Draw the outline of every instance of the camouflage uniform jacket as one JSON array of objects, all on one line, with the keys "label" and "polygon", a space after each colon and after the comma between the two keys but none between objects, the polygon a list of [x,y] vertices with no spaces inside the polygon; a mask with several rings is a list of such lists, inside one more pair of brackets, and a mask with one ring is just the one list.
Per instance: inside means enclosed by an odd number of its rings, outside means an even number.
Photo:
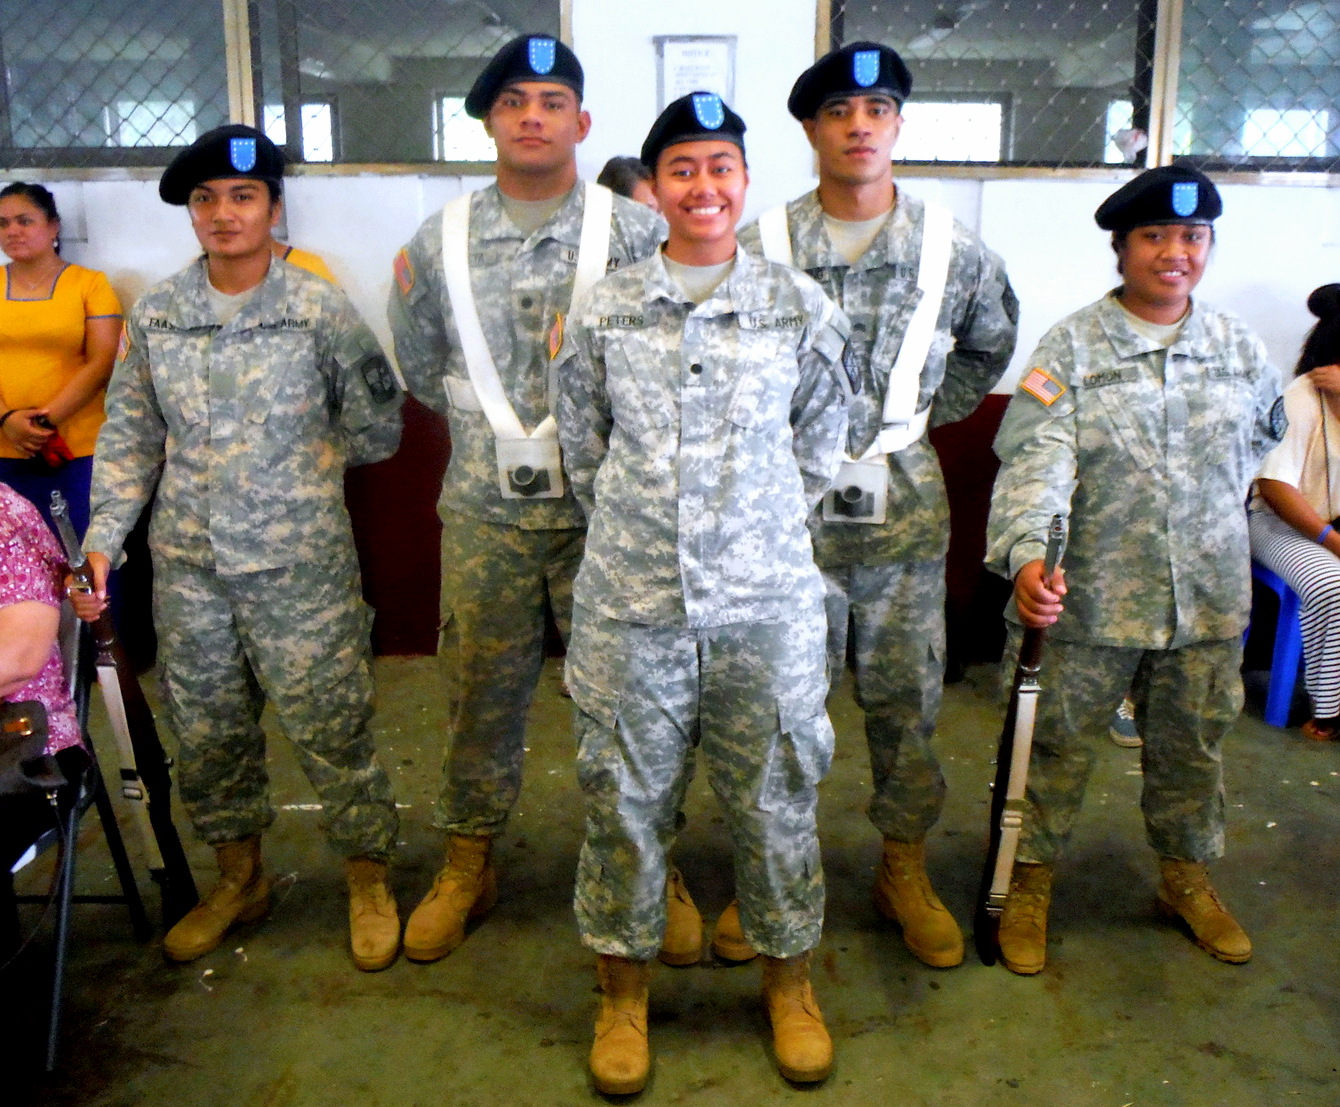
[{"label": "camouflage uniform jacket", "polygon": [[641,624],[700,628],[773,618],[805,599],[817,600],[823,593],[804,520],[831,483],[846,439],[849,385],[841,361],[848,323],[841,311],[805,275],[739,251],[733,271],[708,299],[695,307],[668,274],[660,254],[597,283],[579,312],[560,358],[558,414],[560,438],[573,487],[590,520],[586,553],[575,584],[574,600],[606,617]]},{"label": "camouflage uniform jacket", "polygon": [[[795,264],[816,280],[849,317],[853,326],[847,354],[863,385],[852,405],[850,455],[859,458],[880,430],[888,377],[920,294],[917,282],[924,203],[900,190],[890,217],[863,256],[850,266],[830,242],[817,192],[807,194],[786,205]],[[970,415],[1004,372],[1015,346],[1019,306],[1000,258],[956,220],[944,297],[930,351],[921,372],[918,411],[932,404],[931,426],[957,421]],[[889,458],[887,522],[881,525],[823,524],[817,512],[811,520],[817,562],[824,567],[931,560],[946,555],[949,532],[948,504],[938,457],[925,436]],[[741,231],[741,241],[749,250],[762,250],[755,223]]]},{"label": "camouflage uniform jacket", "polygon": [[[396,259],[388,312],[398,363],[412,395],[449,419],[452,450],[439,505],[480,520],[532,529],[583,527],[585,519],[569,488],[561,499],[505,499],[499,490],[494,434],[483,412],[452,407],[445,377],[470,380],[446,290],[442,259],[441,211],[426,220]],[[532,430],[550,413],[549,369],[557,321],[569,313],[584,211],[584,187],[578,184],[548,223],[526,237],[505,213],[497,185],[473,193],[470,215],[469,266],[480,322],[507,397],[526,431]],[[661,218],[644,206],[615,195],[607,273],[652,254],[664,236]]]},{"label": "camouflage uniform jacket", "polygon": [[233,575],[345,557],[353,539],[344,499],[344,468],[389,457],[399,445],[401,393],[383,351],[342,290],[283,261],[272,260],[266,277],[233,320],[221,327],[208,295],[207,263],[203,258],[145,293],[128,317],[124,349],[107,389],[107,418],[98,440],[92,484],[93,515],[85,545],[115,557],[143,507],[157,493],[150,534],[151,547],[159,554]]},{"label": "camouflage uniform jacket", "polygon": [[[1248,537],[1244,498],[1262,457],[1280,440],[1284,429],[1279,377],[1260,340],[1235,318],[1195,302],[1167,355],[1131,327],[1113,294],[1059,322],[1045,335],[1005,416],[994,447],[1003,464],[996,481],[988,532],[987,567],[1011,579],[1025,563],[1043,556],[1045,531],[1054,512],[1069,516],[1069,541],[1064,557],[1068,591],[1064,614],[1049,632],[1058,638],[1095,645],[1161,649],[1238,636],[1246,625],[1250,598]],[[1051,399],[1046,404],[1030,390],[1030,386]],[[1013,601],[1006,613],[1016,619]]]}]

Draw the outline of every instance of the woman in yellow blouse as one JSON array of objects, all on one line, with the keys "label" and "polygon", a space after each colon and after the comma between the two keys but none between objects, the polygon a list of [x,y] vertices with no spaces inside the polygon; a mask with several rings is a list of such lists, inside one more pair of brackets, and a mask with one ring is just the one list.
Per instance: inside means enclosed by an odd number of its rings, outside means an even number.
[{"label": "woman in yellow blouse", "polygon": [[71,506],[72,519],[81,535],[87,523],[92,453],[103,418],[103,401],[121,329],[121,305],[103,273],[63,261],[59,254],[60,222],[52,194],[42,186],[17,182],[0,191],[0,246],[9,257],[0,307],[0,479],[30,499],[47,518],[51,490],[60,490]]}]

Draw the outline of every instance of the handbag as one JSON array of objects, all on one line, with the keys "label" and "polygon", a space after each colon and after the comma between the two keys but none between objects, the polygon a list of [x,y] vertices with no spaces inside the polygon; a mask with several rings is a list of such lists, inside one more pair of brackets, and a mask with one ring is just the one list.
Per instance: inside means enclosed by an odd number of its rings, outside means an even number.
[{"label": "handbag", "polygon": [[20,795],[36,791],[50,793],[68,783],[54,758],[44,752],[49,730],[45,706],[36,700],[0,703],[0,795]]}]

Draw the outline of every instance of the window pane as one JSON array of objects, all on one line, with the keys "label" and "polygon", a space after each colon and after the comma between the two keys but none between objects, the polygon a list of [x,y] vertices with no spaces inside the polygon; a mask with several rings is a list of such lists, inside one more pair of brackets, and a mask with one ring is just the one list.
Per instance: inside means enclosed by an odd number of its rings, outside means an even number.
[{"label": "window pane", "polygon": [[[264,101],[284,110],[290,157],[297,154],[290,116],[302,105],[324,103],[335,109],[309,125],[330,131],[315,145],[309,140],[307,119],[302,123],[302,156],[307,160],[409,163],[442,160],[493,161],[494,150],[476,123],[443,105],[459,103],[480,71],[499,46],[522,32],[559,33],[560,0],[367,0],[258,0],[259,64]],[[327,156],[314,157],[317,148]]]},{"label": "window pane", "polygon": [[113,110],[108,113],[108,146],[158,146],[189,145],[197,136],[195,121],[195,104],[190,100],[178,102],[159,100],[140,101],[118,100]]},{"label": "window pane", "polygon": [[1185,0],[1177,112],[1177,150],[1211,164],[1268,169],[1340,170],[1340,120],[1332,109],[1340,99],[1340,6],[1326,0]]},{"label": "window pane", "polygon": [[0,35],[3,58],[4,97],[0,101],[0,140],[11,164],[30,166],[135,163],[166,164],[168,157],[161,149],[186,145],[198,134],[228,121],[227,77],[220,2],[184,4],[181,0],[5,0]]},{"label": "window pane", "polygon": [[464,109],[464,97],[456,96],[438,98],[434,119],[434,159],[445,161],[495,161],[496,150],[493,142],[488,136],[481,122],[468,116]]},{"label": "window pane", "polygon": [[916,160],[995,161],[1028,165],[1103,165],[1111,135],[1108,125],[1108,106],[1118,98],[1137,105],[1134,116],[1148,129],[1148,88],[1153,47],[1152,14],[1139,0],[1098,0],[1088,3],[1031,0],[1003,4],[972,0],[946,3],[941,0],[833,0],[834,37],[839,44],[866,39],[889,43],[905,58],[913,77],[913,92],[904,114],[916,112],[915,104],[954,101],[996,105],[1000,112],[1000,134],[994,153],[987,155],[986,122],[974,122],[984,133],[974,139],[963,134],[958,120],[914,139],[911,127],[899,141],[913,144],[911,151],[896,149],[897,155]]},{"label": "window pane", "polygon": [[916,99],[903,106],[904,123],[895,151],[895,159],[925,161],[945,160],[997,162],[1000,158],[1002,135],[1003,106],[998,102],[939,102]]},{"label": "window pane", "polygon": [[[329,162],[333,160],[333,109],[330,103],[303,103],[301,109],[303,144],[303,160],[309,162]],[[263,109],[263,129],[268,138],[277,145],[284,146],[288,143],[286,121],[283,107],[279,105],[265,105]]]}]

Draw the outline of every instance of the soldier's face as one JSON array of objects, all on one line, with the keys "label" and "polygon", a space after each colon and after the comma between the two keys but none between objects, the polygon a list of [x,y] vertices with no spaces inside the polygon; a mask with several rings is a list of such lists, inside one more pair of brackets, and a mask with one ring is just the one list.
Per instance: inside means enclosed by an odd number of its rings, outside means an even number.
[{"label": "soldier's face", "polygon": [[503,88],[483,121],[486,132],[495,141],[499,164],[517,172],[548,173],[568,165],[573,158],[576,145],[584,140],[590,128],[590,115],[581,109],[575,93],[565,85],[553,82],[530,81],[511,84]]},{"label": "soldier's face", "polygon": [[1213,239],[1211,226],[1203,224],[1153,224],[1132,228],[1118,251],[1118,268],[1123,278],[1122,301],[1139,316],[1138,306],[1148,306],[1163,312],[1185,309],[1192,292],[1203,276]]},{"label": "soldier's face", "polygon": [[675,144],[663,151],[658,160],[654,181],[654,190],[670,229],[670,239],[698,245],[727,244],[733,254],[735,228],[742,214],[749,177],[742,152],[734,143],[722,140],[702,140]]},{"label": "soldier's face", "polygon": [[897,102],[884,93],[836,98],[823,104],[814,118],[802,121],[805,132],[816,153],[821,178],[852,185],[872,182],[890,174],[891,154],[899,134],[902,121]]},{"label": "soldier's face", "polygon": [[281,205],[279,201],[271,201],[269,190],[264,182],[249,178],[224,178],[203,182],[192,189],[187,202],[193,228],[203,250],[211,257],[233,260],[270,252],[271,232],[280,217]]}]

